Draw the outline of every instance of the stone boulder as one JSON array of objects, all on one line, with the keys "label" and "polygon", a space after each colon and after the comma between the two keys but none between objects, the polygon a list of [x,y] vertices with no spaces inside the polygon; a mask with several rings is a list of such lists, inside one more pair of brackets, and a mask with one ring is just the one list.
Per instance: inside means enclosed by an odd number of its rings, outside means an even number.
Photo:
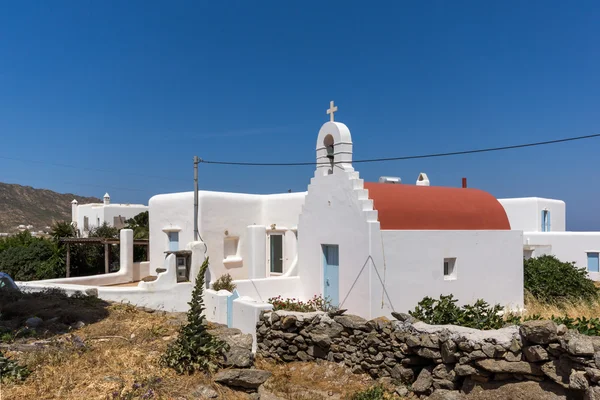
[{"label": "stone boulder", "polygon": [[30,317],[32,318],[28,318],[25,322],[25,326],[28,328],[33,329],[40,327],[43,323],[43,321],[41,318],[37,317]]},{"label": "stone boulder", "polygon": [[333,317],[334,321],[338,323],[345,328],[350,329],[365,329],[367,320],[358,316],[352,315],[340,315]]},{"label": "stone boulder", "polygon": [[466,395],[464,400],[562,400],[566,400],[572,398],[567,396],[567,391],[563,388],[551,382],[545,381],[541,382],[529,381],[503,381],[477,382],[466,378],[461,391]]},{"label": "stone boulder", "polygon": [[228,344],[229,348],[228,350],[224,352],[221,364],[226,367],[244,368],[248,368],[253,365],[254,357],[252,350],[252,346],[253,342],[252,335],[248,334],[243,334],[239,329],[231,328],[224,326],[218,326],[218,327],[209,331],[211,333]]},{"label": "stone boulder", "polygon": [[520,328],[520,332],[523,338],[530,343],[539,344],[548,344],[557,340],[558,336],[558,327],[553,321],[545,320],[534,320],[530,321],[527,321],[522,324]]},{"label": "stone boulder", "polygon": [[236,388],[257,390],[273,373],[267,371],[256,369],[230,369],[218,372],[213,378],[215,382],[228,386]]},{"label": "stone boulder", "polygon": [[489,359],[475,361],[475,365],[489,372],[496,373],[507,373],[529,375],[540,376],[544,375],[540,366],[523,361],[511,362],[503,360]]},{"label": "stone boulder", "polygon": [[416,393],[424,393],[429,392],[433,384],[433,378],[431,372],[428,368],[423,368],[415,381],[412,385],[412,390]]}]

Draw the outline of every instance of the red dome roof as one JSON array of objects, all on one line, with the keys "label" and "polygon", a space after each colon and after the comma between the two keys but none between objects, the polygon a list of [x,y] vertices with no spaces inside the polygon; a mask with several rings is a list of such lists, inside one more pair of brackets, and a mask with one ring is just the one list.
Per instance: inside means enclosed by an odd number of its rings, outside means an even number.
[{"label": "red dome roof", "polygon": [[369,192],[369,197],[374,203],[374,207],[377,211],[382,230],[510,230],[510,224],[503,206],[490,194],[481,190],[430,186],[418,186],[398,184],[374,183],[365,182],[364,186]]}]

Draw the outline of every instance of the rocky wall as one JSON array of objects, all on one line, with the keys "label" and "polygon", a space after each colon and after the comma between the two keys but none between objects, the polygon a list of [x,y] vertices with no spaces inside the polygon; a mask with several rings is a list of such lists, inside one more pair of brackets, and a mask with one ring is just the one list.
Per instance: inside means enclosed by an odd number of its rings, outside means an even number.
[{"label": "rocky wall", "polygon": [[321,359],[342,363],[357,373],[368,373],[375,378],[389,377],[418,395],[429,395],[436,391],[464,390],[466,382],[509,382],[529,380],[553,385],[566,393],[568,398],[582,398],[600,400],[600,337],[585,336],[549,321],[529,321],[520,326],[510,326],[497,330],[483,331],[450,325],[436,326],[416,321],[406,314],[395,314],[397,320],[382,318],[367,321],[357,316],[328,314],[323,312],[305,313],[277,311],[263,313],[257,325],[257,352],[260,356],[280,361],[309,361]]}]

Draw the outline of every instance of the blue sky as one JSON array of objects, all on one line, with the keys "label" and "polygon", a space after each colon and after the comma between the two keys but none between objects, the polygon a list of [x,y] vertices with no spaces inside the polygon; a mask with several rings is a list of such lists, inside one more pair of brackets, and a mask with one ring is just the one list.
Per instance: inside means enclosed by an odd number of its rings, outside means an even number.
[{"label": "blue sky", "polygon": [[[154,194],[193,189],[193,155],[212,160],[275,162],[313,161],[317,134],[331,99],[340,107],[335,119],[347,124],[353,135],[355,159],[388,157],[506,145],[600,133],[600,51],[600,3],[594,2],[525,1],[387,2],[176,1],[82,1],[0,1],[0,181],[100,197],[108,190],[115,202],[146,202]],[[600,229],[600,193],[598,160],[600,138],[579,142],[503,152],[443,158],[356,165],[364,179],[375,180],[382,175],[400,176],[405,183],[413,183],[421,171],[428,173],[433,185],[460,186],[462,176],[468,177],[469,186],[484,189],[499,197],[541,196],[566,200],[569,230]],[[264,193],[305,190],[313,171],[312,167],[256,168],[200,165],[200,180],[202,189]]]}]

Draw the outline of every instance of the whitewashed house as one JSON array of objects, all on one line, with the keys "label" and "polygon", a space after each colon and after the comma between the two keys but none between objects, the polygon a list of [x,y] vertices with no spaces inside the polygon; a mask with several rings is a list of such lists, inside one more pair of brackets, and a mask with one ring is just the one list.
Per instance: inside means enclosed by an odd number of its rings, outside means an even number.
[{"label": "whitewashed house", "polygon": [[79,231],[82,237],[87,237],[90,231],[95,228],[101,226],[105,223],[109,225],[120,229],[126,226],[125,221],[143,212],[148,210],[148,206],[140,204],[117,204],[111,203],[109,194],[105,193],[102,203],[98,203],[78,204],[77,200],[71,201],[72,209],[72,223]]},{"label": "whitewashed house", "polygon": [[534,197],[532,198],[516,198],[499,200],[508,215],[512,229],[523,231],[523,257],[526,259],[547,254],[555,256],[562,261],[569,262],[575,262],[576,266],[587,269],[589,277],[594,280],[600,280],[599,262],[600,246],[600,232],[578,232],[566,231],[566,206],[564,201]]}]

